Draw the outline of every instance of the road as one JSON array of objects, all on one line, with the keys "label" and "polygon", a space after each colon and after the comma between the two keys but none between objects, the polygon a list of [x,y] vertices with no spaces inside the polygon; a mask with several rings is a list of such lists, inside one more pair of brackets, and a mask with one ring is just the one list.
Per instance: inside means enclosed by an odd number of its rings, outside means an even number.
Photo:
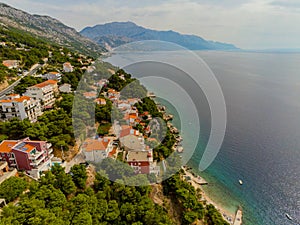
[{"label": "road", "polygon": [[[6,95],[12,92],[14,88],[14,87],[18,85],[20,81],[25,75],[22,75],[19,79],[12,84],[6,88],[4,90],[0,91],[0,99],[3,99],[5,96]],[[35,74],[36,73],[38,69],[42,67],[43,66],[39,64],[35,64],[32,68],[28,73],[26,76]]]},{"label": "road", "polygon": [[6,95],[10,93],[14,88],[14,87],[18,85],[20,81],[23,76],[20,78],[12,84],[6,88],[4,90],[0,91],[0,99],[3,99],[5,96]]},{"label": "road", "polygon": [[79,164],[85,162],[86,162],[84,156],[82,152],[80,151],[71,161],[67,162],[66,161],[65,168],[65,172],[68,173],[73,165]]}]

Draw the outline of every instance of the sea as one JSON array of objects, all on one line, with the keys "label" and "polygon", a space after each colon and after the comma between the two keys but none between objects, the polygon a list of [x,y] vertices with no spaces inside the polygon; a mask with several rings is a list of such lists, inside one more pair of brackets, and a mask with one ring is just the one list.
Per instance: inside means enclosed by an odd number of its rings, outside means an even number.
[{"label": "sea", "polygon": [[[199,64],[206,64],[208,69],[218,82],[224,97],[226,108],[226,127],[224,140],[216,157],[209,167],[203,171],[199,171],[199,165],[209,138],[211,126],[211,117],[208,101],[205,100],[205,93],[199,93],[199,102],[203,102],[203,107],[197,108],[201,128],[199,136],[195,135],[198,127],[193,126],[197,118],[190,115],[193,107],[189,107],[184,99],[182,99],[183,108],[177,107],[172,103],[175,98],[181,100],[175,92],[167,91],[160,87],[155,89],[157,81],[143,84],[158,96],[158,100],[167,106],[169,112],[175,115],[174,122],[182,131],[185,151],[190,151],[189,143],[198,140],[192,156],[187,163],[199,174],[205,178],[209,184],[204,187],[214,201],[218,202],[231,212],[235,212],[239,205],[243,210],[243,225],[293,225],[300,224],[300,53],[265,52],[248,52],[194,51],[185,58],[180,57],[183,53],[179,51],[160,51],[158,52],[130,52],[115,54],[105,60],[120,67],[124,66],[124,62],[120,61],[120,54],[129,62],[134,62],[149,55],[154,59],[163,58],[168,59],[172,58],[175,63],[177,58],[182,63],[192,67],[194,62],[189,57],[199,57]],[[158,76],[160,64],[150,63],[145,67],[134,64],[124,68],[136,78],[147,71]],[[184,71],[173,69],[169,76],[179,77],[183,76]],[[179,85],[183,87],[187,79],[181,79]],[[186,94],[195,95],[192,90],[187,90]],[[286,213],[290,215],[293,220],[287,218]],[[243,180],[243,185],[239,185],[239,180]],[[198,71],[200,77],[202,71]],[[159,95],[163,96],[160,101]]]}]

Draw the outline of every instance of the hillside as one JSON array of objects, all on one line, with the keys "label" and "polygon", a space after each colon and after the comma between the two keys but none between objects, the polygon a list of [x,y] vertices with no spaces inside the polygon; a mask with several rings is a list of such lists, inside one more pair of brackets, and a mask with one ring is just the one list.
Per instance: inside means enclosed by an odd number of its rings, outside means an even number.
[{"label": "hillside", "polygon": [[[203,201],[200,192],[184,180],[182,170],[158,186],[127,186],[121,182],[110,182],[116,179],[125,181],[132,184],[148,181],[148,174],[135,176],[134,170],[126,163],[113,163],[115,159],[107,158],[100,164],[96,165],[96,172],[93,166],[73,165],[68,173],[56,163],[38,182],[27,177],[24,171],[19,171],[19,177],[11,177],[0,184],[0,198],[5,198],[7,205],[0,209],[0,225],[19,224],[84,224],[88,225],[97,224],[143,224],[147,225],[158,224],[219,224],[229,225],[222,218],[221,214],[212,206]],[[1,24],[0,29],[0,82],[2,77],[5,81],[11,78],[21,77],[20,82],[14,89],[15,93],[23,94],[27,87],[43,82],[42,78],[28,75],[28,70],[37,64],[36,75],[58,72],[62,75],[60,83],[70,84],[75,91],[85,71],[94,66],[93,73],[81,84],[84,91],[95,92],[95,81],[99,82],[100,78],[110,76],[112,70],[116,68],[107,63],[93,64],[94,60],[91,56],[81,54],[46,38],[21,28]],[[93,98],[87,101],[83,94],[79,101],[74,101],[74,93],[58,93],[54,97],[56,101],[53,107],[45,109],[42,115],[31,123],[28,118],[20,121],[17,117],[7,121],[0,121],[0,141],[7,139],[12,140],[18,140],[28,137],[32,140],[45,140],[52,144],[54,155],[58,157],[72,157],[76,148],[74,130],[84,130],[89,121],[89,114],[85,111],[92,105],[95,115],[95,119],[100,128],[111,121],[112,103],[107,97],[105,105],[95,105]],[[167,173],[174,172],[180,164],[175,157],[167,157],[171,154],[175,139],[174,134],[168,131],[165,139],[162,143],[154,152],[156,158],[167,158]],[[136,80],[123,70],[119,70],[108,79],[107,88],[113,88],[120,92],[126,85]],[[147,111],[151,117],[162,116],[153,100],[146,98],[135,106],[142,112]],[[63,65],[66,61],[73,66],[73,71],[65,71]],[[147,92],[145,89],[137,87],[137,82],[130,91],[137,95],[137,90]],[[17,61],[17,65],[10,68],[2,62],[7,61]],[[75,104],[80,105],[80,112],[72,109]],[[102,135],[102,129],[97,129],[98,134]],[[72,162],[66,162],[70,166]],[[135,181],[140,178],[140,182]]]},{"label": "hillside", "polygon": [[17,28],[17,29],[25,31],[49,41],[79,52],[89,55],[97,56],[105,50],[103,48],[87,38],[81,35],[73,28],[67,26],[55,19],[48,16],[32,15],[28,13],[14,8],[0,2],[0,26]]},{"label": "hillside", "polygon": [[[37,37],[29,32],[25,32],[22,30],[12,27],[0,26],[0,82],[2,85],[0,89],[3,89],[20,77],[26,75],[30,69],[38,66],[39,70],[35,72],[44,73],[54,71],[62,71],[64,62],[70,62],[78,71],[82,67],[87,66],[93,60],[92,58],[70,50],[57,44],[53,43],[41,38]],[[15,65],[11,68],[5,63],[15,63]]]},{"label": "hillside", "polygon": [[87,27],[83,29],[80,33],[85,36],[95,41],[99,44],[108,48],[112,48],[128,43],[136,41],[149,40],[159,40],[163,41],[172,42],[187,48],[191,50],[237,50],[238,48],[231,44],[222,43],[220,42],[208,41],[198,36],[192,35],[184,35],[174,31],[160,31],[148,29],[137,25],[131,22],[114,22],[101,25],[97,25],[93,27]]}]

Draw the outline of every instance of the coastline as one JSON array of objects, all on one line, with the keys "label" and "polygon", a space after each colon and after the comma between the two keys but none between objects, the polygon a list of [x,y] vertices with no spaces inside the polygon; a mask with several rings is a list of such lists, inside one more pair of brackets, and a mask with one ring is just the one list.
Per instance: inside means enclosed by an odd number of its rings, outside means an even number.
[{"label": "coastline", "polygon": [[[227,208],[217,201],[212,199],[209,192],[203,188],[203,184],[204,185],[210,184],[202,177],[198,176],[193,172],[188,170],[193,168],[190,168],[187,165],[182,167],[186,176],[192,178],[188,180],[184,178],[183,179],[190,183],[196,189],[200,188],[202,197],[201,201],[206,202],[206,204],[212,204],[220,213],[225,221],[227,221],[229,224],[240,225],[242,224],[242,210],[240,207],[236,208],[235,212],[233,212]],[[173,147],[173,151],[180,153],[184,151],[184,149],[181,144],[184,138],[180,135],[180,131],[177,128],[175,124],[173,124],[173,119],[174,117],[173,112],[170,112],[170,109],[162,103],[155,101],[156,96],[154,94],[151,97],[155,102],[159,111],[163,113],[164,117],[168,122],[168,126],[173,134],[179,136],[180,140],[176,139],[176,141]]]},{"label": "coastline", "polygon": [[[241,225],[242,223],[242,210],[238,208],[235,214],[231,212],[223,206],[211,198],[208,193],[204,190],[201,184],[206,184],[208,183],[205,179],[199,176],[197,177],[191,172],[189,172],[187,166],[183,166],[182,168],[184,171],[185,175],[191,178],[191,179],[187,181],[196,189],[200,188],[199,189],[201,190],[202,200],[206,202],[206,204],[212,204],[221,214],[224,220],[226,220],[228,223],[236,225]],[[236,219],[237,215],[238,215],[239,220]]]}]

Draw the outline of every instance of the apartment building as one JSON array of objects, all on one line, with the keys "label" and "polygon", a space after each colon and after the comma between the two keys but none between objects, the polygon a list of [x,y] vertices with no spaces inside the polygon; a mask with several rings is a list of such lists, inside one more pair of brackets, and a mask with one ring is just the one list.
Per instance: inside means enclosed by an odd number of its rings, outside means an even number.
[{"label": "apartment building", "polygon": [[35,178],[39,178],[43,171],[49,170],[51,166],[51,159],[53,158],[53,154],[51,154],[53,151],[51,143],[47,143],[46,141],[32,141],[28,138],[21,140],[3,140],[0,144],[0,160],[7,162],[9,167],[14,167],[21,171],[25,171],[28,174]]},{"label": "apartment building", "polygon": [[6,97],[6,99],[4,99],[0,100],[0,111],[1,119],[4,120],[8,120],[15,117],[20,119],[23,120],[27,118],[32,122],[36,121],[38,116],[42,115],[42,111],[41,106],[39,101],[34,99],[27,96],[21,96],[17,94],[11,94]]},{"label": "apartment building", "polygon": [[44,108],[51,108],[55,102],[55,96],[57,92],[58,94],[58,84],[57,86],[58,81],[54,80],[48,80],[46,81],[27,88],[27,90],[24,95],[28,96],[34,99],[35,100],[39,100]]}]

